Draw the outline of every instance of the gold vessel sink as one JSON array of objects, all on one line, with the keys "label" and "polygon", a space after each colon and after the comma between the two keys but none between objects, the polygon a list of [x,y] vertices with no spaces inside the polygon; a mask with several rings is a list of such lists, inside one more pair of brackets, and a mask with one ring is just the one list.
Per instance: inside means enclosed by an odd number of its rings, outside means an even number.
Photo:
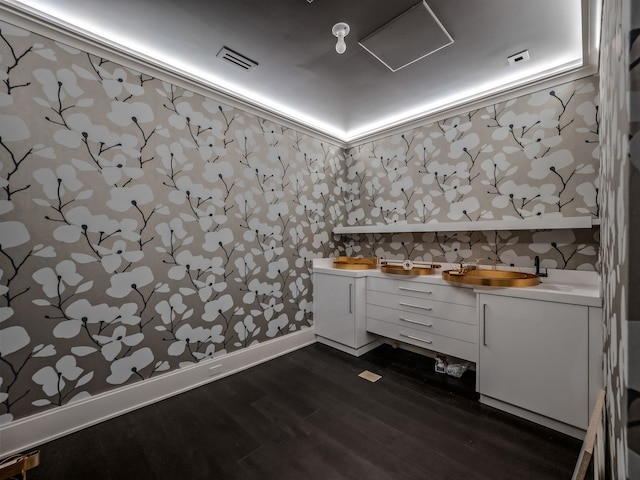
[{"label": "gold vessel sink", "polygon": [[470,270],[447,270],[442,273],[442,278],[448,281],[462,284],[486,286],[503,287],[526,287],[538,285],[540,281],[539,277],[534,274],[513,271],[481,269],[472,269]]},{"label": "gold vessel sink", "polygon": [[338,256],[333,263],[334,268],[349,270],[361,270],[376,269],[378,262],[378,258],[363,258],[342,256]]}]

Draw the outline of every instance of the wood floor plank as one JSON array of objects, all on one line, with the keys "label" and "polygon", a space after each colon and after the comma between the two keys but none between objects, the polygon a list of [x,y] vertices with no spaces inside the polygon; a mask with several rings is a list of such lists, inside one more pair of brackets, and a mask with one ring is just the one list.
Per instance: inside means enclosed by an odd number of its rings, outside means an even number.
[{"label": "wood floor plank", "polygon": [[[433,396],[433,390],[418,392],[406,387],[408,381],[386,376],[386,371],[379,370],[384,379],[375,384],[379,390],[376,395],[368,394],[360,408],[365,408],[369,400],[376,399],[383,405],[394,405],[394,410],[411,412],[410,417],[394,417],[396,412],[391,412],[389,423],[409,422],[405,427],[420,417],[426,427],[414,429],[422,434],[421,440],[442,446],[458,442],[461,438],[469,445],[475,445],[485,453],[503,452],[503,456],[512,457],[514,465],[520,462],[531,464],[530,452],[545,452],[542,461],[535,453],[537,468],[545,468],[552,471],[559,469],[556,459],[562,457],[562,453],[571,455],[575,452],[576,440],[566,436],[480,404],[445,394]],[[335,365],[316,370],[336,379],[343,375],[350,376],[350,370],[341,371],[332,356],[326,359]],[[384,409],[374,403],[372,407],[380,409],[375,415],[380,417],[384,416]],[[571,475],[571,466],[560,469],[562,473]],[[520,452],[523,441],[530,446],[529,450]],[[441,434],[434,434],[430,427],[439,427]],[[447,436],[451,438],[451,442],[447,442]]]},{"label": "wood floor plank", "polygon": [[[285,406],[274,403],[269,404],[263,399],[255,403],[257,408],[267,410],[272,414],[286,420],[286,429],[290,434],[267,444],[240,461],[240,465],[261,479],[300,478],[344,479],[351,480],[394,480],[384,470],[380,469],[374,464],[356,454],[352,449],[346,448],[332,436],[327,434],[305,418],[286,414]],[[334,413],[330,414],[335,418],[340,418]]]},{"label": "wood floor plank", "polygon": [[[471,371],[461,382],[435,375],[431,361],[384,345],[358,359],[317,343],[234,375],[40,446],[41,465],[29,472],[29,479],[160,480],[180,478],[236,480],[315,480],[516,479],[556,480],[569,478],[580,450],[580,441],[478,403]],[[365,369],[383,376],[374,384],[357,376]]]}]

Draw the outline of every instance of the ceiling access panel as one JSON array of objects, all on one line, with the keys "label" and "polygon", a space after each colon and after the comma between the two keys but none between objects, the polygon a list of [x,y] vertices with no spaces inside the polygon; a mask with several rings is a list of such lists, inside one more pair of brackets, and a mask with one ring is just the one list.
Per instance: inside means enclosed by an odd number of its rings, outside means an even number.
[{"label": "ceiling access panel", "polygon": [[358,42],[361,46],[393,72],[397,71],[453,43],[453,39],[425,1],[422,1],[382,26]]}]

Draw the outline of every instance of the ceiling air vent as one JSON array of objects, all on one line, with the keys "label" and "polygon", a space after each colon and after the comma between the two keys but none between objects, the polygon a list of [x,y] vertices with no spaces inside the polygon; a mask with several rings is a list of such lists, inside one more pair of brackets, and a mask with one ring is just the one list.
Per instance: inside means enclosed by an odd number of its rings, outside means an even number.
[{"label": "ceiling air vent", "polygon": [[507,59],[510,65],[515,65],[518,63],[522,63],[527,61],[531,58],[530,57],[528,50],[526,50],[510,56]]},{"label": "ceiling air vent", "polygon": [[232,50],[227,47],[224,47],[218,52],[217,57],[221,59],[245,70],[250,70],[254,67],[258,66],[258,63]]}]

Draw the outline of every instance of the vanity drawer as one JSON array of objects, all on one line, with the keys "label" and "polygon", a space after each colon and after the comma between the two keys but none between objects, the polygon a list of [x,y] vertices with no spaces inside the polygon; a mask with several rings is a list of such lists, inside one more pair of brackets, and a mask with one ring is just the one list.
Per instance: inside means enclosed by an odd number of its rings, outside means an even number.
[{"label": "vanity drawer", "polygon": [[402,311],[381,306],[369,304],[367,307],[367,319],[374,319],[384,321],[402,327],[412,328],[428,334],[434,334],[465,341],[472,343],[477,343],[478,335],[478,331],[475,325],[448,320],[431,316]]},{"label": "vanity drawer", "polygon": [[473,325],[477,325],[475,303],[471,306],[444,302],[429,298],[414,296],[408,296],[376,291],[367,290],[367,309],[371,308],[371,305],[375,305],[409,313],[426,315]]},{"label": "vanity drawer", "polygon": [[464,287],[434,284],[421,282],[372,277],[367,278],[367,289],[376,291],[422,298],[432,298],[435,300],[471,306],[476,306],[476,298],[473,289]]},{"label": "vanity drawer", "polygon": [[417,329],[406,327],[400,327],[394,324],[372,318],[367,318],[367,330],[372,333],[430,350],[463,359],[477,363],[478,353],[478,348],[477,344],[463,341],[443,336],[433,334],[429,334]]}]

